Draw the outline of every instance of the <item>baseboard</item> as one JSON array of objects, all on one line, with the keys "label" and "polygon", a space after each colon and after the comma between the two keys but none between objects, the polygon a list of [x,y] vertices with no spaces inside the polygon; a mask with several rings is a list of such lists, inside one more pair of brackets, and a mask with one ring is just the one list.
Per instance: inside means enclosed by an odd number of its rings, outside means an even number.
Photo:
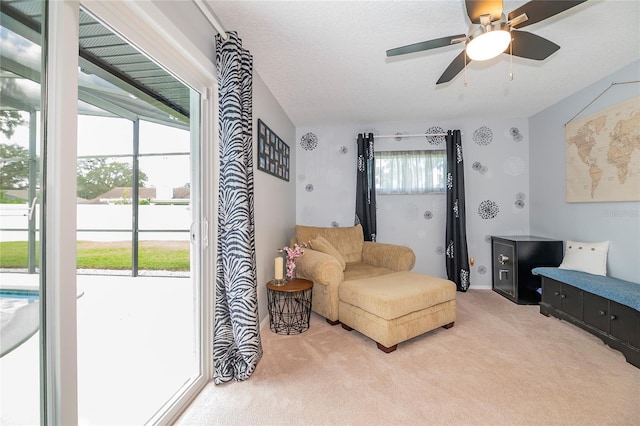
[{"label": "baseboard", "polygon": [[477,285],[472,282],[469,288],[469,289],[476,290],[492,290],[492,287],[490,283],[488,284],[477,284]]},{"label": "baseboard", "polygon": [[261,330],[266,326],[267,329],[269,329],[270,323],[270,319],[268,314],[260,321],[259,326],[260,330]]}]

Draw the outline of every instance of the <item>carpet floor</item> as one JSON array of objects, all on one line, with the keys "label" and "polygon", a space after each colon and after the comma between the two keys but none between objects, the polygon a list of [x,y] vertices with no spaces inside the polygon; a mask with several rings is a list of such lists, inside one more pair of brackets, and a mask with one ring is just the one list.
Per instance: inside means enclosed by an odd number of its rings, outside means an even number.
[{"label": "carpet floor", "polygon": [[640,370],[626,362],[623,355],[605,345],[597,338],[569,323],[541,315],[538,306],[518,306],[490,290],[471,290],[466,293],[457,293],[457,320],[454,327],[447,330],[440,328],[400,344],[395,352],[386,354],[379,350],[374,342],[356,331],[347,332],[339,326],[331,326],[320,316],[312,314],[310,329],[301,335],[285,336],[272,333],[265,320],[261,333],[264,355],[250,379],[216,386],[211,382],[181,416],[177,425],[637,425],[640,421]]}]

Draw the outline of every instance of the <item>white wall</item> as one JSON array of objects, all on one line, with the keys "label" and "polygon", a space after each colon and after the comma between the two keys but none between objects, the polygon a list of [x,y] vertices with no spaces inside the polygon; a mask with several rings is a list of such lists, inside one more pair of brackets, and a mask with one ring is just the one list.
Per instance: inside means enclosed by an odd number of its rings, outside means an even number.
[{"label": "white wall", "polygon": [[[565,203],[566,185],[566,152],[564,124],[614,82],[640,80],[640,61],[636,62],[591,85],[560,102],[531,117],[529,122],[531,142],[530,146],[532,207],[531,214],[531,231],[540,235],[566,240],[593,242],[609,240],[608,274],[618,278],[640,283],[640,202]],[[578,117],[594,113],[640,94],[640,84],[636,83],[612,87]],[[632,155],[640,156],[640,149],[635,149]]]},{"label": "white wall", "polygon": [[[356,137],[359,132],[368,131],[381,135],[401,133],[407,134],[424,133],[429,128],[435,126],[448,130],[460,129],[463,134],[463,147],[465,159],[466,208],[469,255],[477,260],[471,274],[471,288],[491,288],[491,251],[488,235],[527,235],[529,231],[529,153],[528,123],[526,119],[501,120],[497,119],[478,120],[462,119],[439,123],[393,122],[344,125],[328,125],[296,129],[297,166],[296,181],[296,220],[298,224],[317,226],[353,226],[355,213],[356,157]],[[378,241],[406,245],[415,251],[417,259],[414,271],[445,277],[444,241],[445,225],[445,195],[378,196]],[[430,145],[425,138],[411,138],[399,142],[394,139],[376,139],[376,150],[433,149],[444,149],[444,145]],[[500,210],[494,219],[482,219],[478,212],[479,204],[486,200],[494,201]],[[489,144],[484,145],[474,141],[474,132],[485,125],[493,133]],[[312,150],[304,149],[300,139],[309,131],[318,137],[317,147]],[[484,174],[472,169],[473,162],[479,162],[488,168]],[[516,196],[519,192],[525,196],[523,209],[515,206]],[[519,129],[522,139],[515,141],[509,130],[514,127]],[[427,211],[432,213],[432,219],[424,218]],[[346,147],[348,151],[343,154],[340,147]],[[313,185],[313,191],[308,190],[308,185]]]},{"label": "white wall", "polygon": [[[266,283],[274,278],[274,258],[278,255],[277,250],[289,244],[289,239],[293,232],[293,226],[295,222],[295,207],[296,203],[295,182],[291,177],[289,182],[266,173],[257,169],[257,150],[254,148],[255,205],[256,241],[256,254],[259,313],[261,320],[268,315]],[[295,127],[257,73],[254,70],[253,91],[253,118],[254,146],[257,142],[257,133],[258,129],[257,120],[261,120],[286,143],[290,146],[291,158],[290,177],[295,176],[296,165],[295,154],[293,147],[295,140]]]}]

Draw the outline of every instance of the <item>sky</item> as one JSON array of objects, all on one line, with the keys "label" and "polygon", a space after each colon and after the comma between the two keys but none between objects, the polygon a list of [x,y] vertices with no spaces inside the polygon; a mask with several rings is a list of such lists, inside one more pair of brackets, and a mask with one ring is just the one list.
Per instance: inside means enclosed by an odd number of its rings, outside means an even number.
[{"label": "sky", "polygon": [[[132,154],[133,126],[131,121],[125,119],[93,116],[79,116],[78,123],[78,156]],[[149,178],[146,186],[159,188],[166,187],[170,188],[183,186],[190,181],[189,155],[181,156],[153,156],[140,159],[140,168]],[[163,153],[190,152],[190,135],[188,131],[148,122],[140,122],[140,153]],[[0,133],[0,143],[17,144],[28,149],[29,140],[28,125],[17,127],[12,139],[8,139]],[[129,158],[123,158],[118,161],[131,162]]]}]

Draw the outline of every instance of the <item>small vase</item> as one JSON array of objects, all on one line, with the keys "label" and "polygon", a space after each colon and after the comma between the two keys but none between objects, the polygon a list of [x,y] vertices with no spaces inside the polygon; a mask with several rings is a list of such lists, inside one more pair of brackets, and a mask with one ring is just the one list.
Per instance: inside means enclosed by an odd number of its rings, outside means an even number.
[{"label": "small vase", "polygon": [[287,279],[276,279],[274,278],[271,282],[272,285],[277,286],[283,286],[287,284]]}]

